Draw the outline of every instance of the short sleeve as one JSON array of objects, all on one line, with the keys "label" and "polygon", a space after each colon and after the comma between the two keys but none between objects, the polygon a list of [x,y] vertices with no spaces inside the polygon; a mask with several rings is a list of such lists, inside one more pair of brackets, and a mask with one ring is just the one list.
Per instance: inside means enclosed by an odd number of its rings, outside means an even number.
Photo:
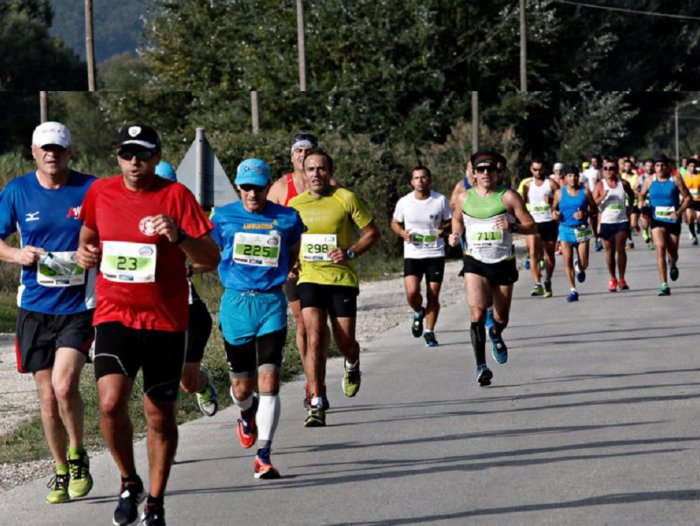
[{"label": "short sleeve", "polygon": [[16,223],[17,221],[14,206],[13,191],[9,188],[5,188],[0,194],[0,237],[6,238],[16,230]]}]

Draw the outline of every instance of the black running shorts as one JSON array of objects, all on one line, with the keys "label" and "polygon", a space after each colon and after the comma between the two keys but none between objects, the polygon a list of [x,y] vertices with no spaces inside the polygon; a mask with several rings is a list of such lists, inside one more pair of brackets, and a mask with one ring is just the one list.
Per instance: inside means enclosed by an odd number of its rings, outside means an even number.
[{"label": "black running shorts", "polygon": [[16,349],[18,371],[24,373],[32,373],[53,367],[56,351],[60,348],[69,348],[78,350],[87,356],[95,334],[92,324],[94,310],[68,315],[55,315],[39,313],[20,308],[17,308],[15,345]]},{"label": "black running shorts", "polygon": [[477,260],[471,256],[465,255],[463,259],[464,266],[462,271],[466,274],[470,273],[479,275],[488,279],[489,283],[492,287],[504,285],[512,285],[518,280],[519,276],[515,258],[511,258],[497,263],[485,263]]},{"label": "black running shorts", "polygon": [[359,289],[354,287],[331,285],[323,285],[311,283],[303,283],[298,285],[298,289],[301,308],[314,307],[327,310],[329,315],[336,317],[345,317],[354,318],[357,314],[357,297],[359,293]]},{"label": "black running shorts", "polygon": [[120,374],[134,379],[139,369],[142,369],[144,389],[144,393],[154,400],[174,401],[177,397],[185,353],[185,332],[174,332],[128,328],[118,322],[107,322],[96,326],[96,335],[94,365],[96,379],[111,374]]},{"label": "black running shorts", "polygon": [[224,340],[224,346],[227,357],[230,375],[236,378],[251,378],[255,376],[256,367],[263,369],[271,369],[277,372],[281,369],[284,349],[286,341],[287,327],[280,330],[257,337],[241,345],[233,345]]},{"label": "black running shorts", "polygon": [[541,223],[536,223],[538,233],[542,241],[546,241],[555,242],[558,237],[558,225],[557,221],[548,221]]},{"label": "black running shorts", "polygon": [[420,282],[425,274],[426,282],[442,283],[444,275],[445,259],[444,257],[436,257],[434,258],[428,258],[418,259],[408,258],[404,260],[404,277],[409,276],[417,276]]},{"label": "black running shorts", "polygon": [[653,230],[659,228],[664,229],[668,235],[680,236],[681,230],[681,224],[680,220],[673,223],[661,221],[651,218],[650,228]]}]

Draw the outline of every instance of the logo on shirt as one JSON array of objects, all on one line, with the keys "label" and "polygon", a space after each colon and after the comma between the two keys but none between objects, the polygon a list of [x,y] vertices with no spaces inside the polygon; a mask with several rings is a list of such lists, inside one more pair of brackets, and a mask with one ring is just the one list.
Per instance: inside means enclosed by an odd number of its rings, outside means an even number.
[{"label": "logo on shirt", "polygon": [[26,222],[37,221],[40,219],[39,216],[39,211],[35,211],[37,212],[28,213],[26,214],[25,219]]},{"label": "logo on shirt", "polygon": [[75,219],[79,219],[81,208],[82,205],[75,207],[69,207],[68,212],[66,217]]},{"label": "logo on shirt", "polygon": [[155,228],[153,224],[153,216],[146,216],[140,220],[139,224],[139,228],[140,232],[146,236],[155,236],[156,234]]}]

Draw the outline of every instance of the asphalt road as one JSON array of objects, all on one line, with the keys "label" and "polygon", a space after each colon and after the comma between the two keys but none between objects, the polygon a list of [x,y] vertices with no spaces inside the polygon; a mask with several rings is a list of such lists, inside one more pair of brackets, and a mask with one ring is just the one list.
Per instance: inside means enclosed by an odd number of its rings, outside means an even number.
[{"label": "asphalt road", "polygon": [[[408,321],[373,341],[362,354],[363,386],[356,399],[344,399],[340,387],[341,363],[336,359],[329,367],[329,396],[332,406],[325,428],[303,428],[302,382],[289,383],[282,388],[283,411],[271,458],[284,477],[275,481],[254,480],[252,470],[253,450],[245,451],[236,442],[233,409],[181,426],[181,441],[166,498],[166,516],[170,525],[251,525],[548,524],[700,524],[699,412],[700,382],[699,250],[683,239],[679,277],[669,297],[659,297],[654,254],[643,248],[630,252],[627,292],[608,293],[602,254],[595,254],[578,304],[565,303],[566,289],[561,269],[556,270],[553,299],[529,298],[530,274],[523,271],[516,289],[511,324],[504,335],[511,351],[507,365],[493,365],[494,385],[483,389],[476,385],[465,303],[443,310],[437,332],[441,346],[428,350],[410,336]],[[92,459],[95,488],[86,499],[56,506],[44,504],[45,479],[2,493],[0,515],[2,524],[81,525],[110,524],[118,487],[118,474],[110,457],[104,453]],[[147,473],[143,441],[137,445],[142,473]]]}]

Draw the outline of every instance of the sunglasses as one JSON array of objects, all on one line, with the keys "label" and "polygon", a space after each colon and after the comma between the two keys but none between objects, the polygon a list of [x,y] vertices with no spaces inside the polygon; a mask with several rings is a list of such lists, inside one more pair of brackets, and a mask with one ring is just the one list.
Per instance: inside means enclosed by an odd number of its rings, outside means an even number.
[{"label": "sunglasses", "polygon": [[154,152],[149,150],[135,150],[137,151],[129,150],[121,150],[117,153],[119,157],[124,160],[129,161],[135,156],[138,160],[146,160],[150,159],[154,156]]},{"label": "sunglasses", "polygon": [[617,169],[617,167],[615,166],[604,166],[603,169],[605,171],[616,171]]},{"label": "sunglasses", "polygon": [[264,191],[267,187],[265,186],[260,186],[249,184],[242,184],[244,185],[239,185],[239,187],[242,191],[249,192],[254,191],[259,193]]},{"label": "sunglasses", "polygon": [[43,150],[49,152],[58,153],[62,153],[66,151],[66,148],[62,146],[53,144],[48,144],[50,145],[45,145],[40,148]]},{"label": "sunglasses", "polygon": [[497,167],[493,165],[489,165],[485,166],[477,166],[474,170],[478,173],[495,172],[497,171]]}]

